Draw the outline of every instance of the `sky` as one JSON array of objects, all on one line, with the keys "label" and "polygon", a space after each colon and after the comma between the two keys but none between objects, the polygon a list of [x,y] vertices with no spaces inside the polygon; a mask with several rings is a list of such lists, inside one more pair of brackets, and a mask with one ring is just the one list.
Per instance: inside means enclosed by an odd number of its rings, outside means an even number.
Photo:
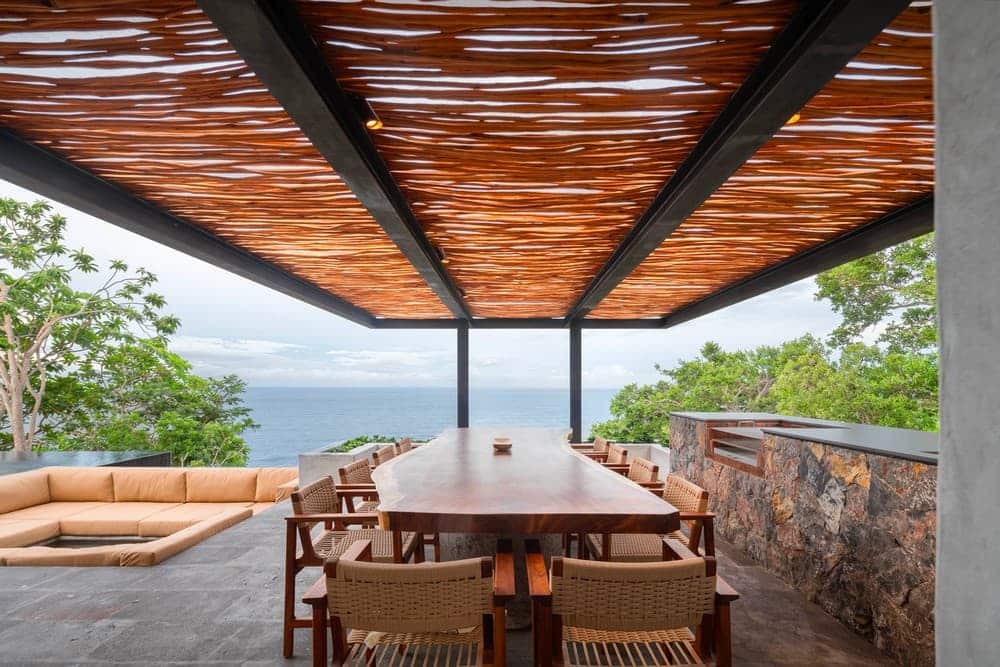
[{"label": "sky", "polygon": [[[179,317],[182,325],[170,348],[189,360],[197,373],[212,376],[235,373],[254,386],[306,387],[311,386],[453,386],[455,381],[455,331],[370,330],[70,208],[55,203],[54,208],[68,219],[67,242],[70,247],[83,247],[104,266],[112,259],[123,259],[132,267],[145,267],[160,278],[155,290],[167,299],[167,311]],[[814,301],[815,283],[808,279],[667,330],[583,330],[583,388],[617,389],[631,382],[646,383],[659,379],[654,364],[669,366],[681,359],[694,357],[705,341],[712,340],[731,350],[778,343],[808,333],[825,336],[838,321],[826,303]],[[568,330],[474,330],[470,332],[470,382],[473,387],[517,387],[564,388],[568,386]],[[0,179],[0,196],[35,201],[39,196]]]}]

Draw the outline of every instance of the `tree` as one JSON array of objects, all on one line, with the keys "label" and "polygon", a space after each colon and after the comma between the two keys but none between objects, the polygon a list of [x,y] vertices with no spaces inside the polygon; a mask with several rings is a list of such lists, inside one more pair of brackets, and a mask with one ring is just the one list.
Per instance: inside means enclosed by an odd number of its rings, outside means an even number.
[{"label": "tree", "polygon": [[[714,343],[706,343],[696,359],[682,361],[669,370],[656,366],[665,379],[653,385],[627,387],[614,397],[611,407],[613,419],[594,426],[595,433],[614,439],[666,442],[669,412],[680,410],[717,411],[761,411],[935,431],[938,426],[938,370],[936,314],[936,287],[933,236],[928,235],[837,267],[818,276],[816,299],[827,300],[842,319],[825,343],[808,336],[776,346],[727,353]],[[875,332],[875,344],[866,344],[863,339]]]},{"label": "tree", "polygon": [[172,461],[179,465],[244,465],[249,453],[242,436],[245,430],[256,427],[242,398],[246,383],[234,375],[217,378],[203,378],[191,372],[190,363],[170,351],[161,339],[131,341],[108,351],[95,363],[82,366],[73,374],[60,377],[46,397],[41,430],[50,447],[61,449],[113,450],[142,449],[170,452]]},{"label": "tree", "polygon": [[936,312],[936,277],[933,233],[853,261],[818,275],[816,298],[828,300],[834,311],[842,316],[841,324],[831,333],[831,343],[837,347],[860,341],[865,332],[874,330],[878,333],[877,341],[895,352],[934,353],[937,339]]},{"label": "tree", "polygon": [[62,216],[52,214],[46,202],[28,204],[0,198],[0,406],[10,428],[13,449],[20,452],[29,451],[35,443],[44,396],[51,376],[76,364],[86,364],[106,348],[134,339],[138,333],[154,336],[163,336],[175,330],[178,324],[175,318],[160,315],[158,311],[164,304],[163,298],[149,290],[156,277],[140,268],[131,276],[125,262],[114,261],[95,289],[87,291],[76,290],[72,284],[72,274],[96,274],[100,270],[93,258],[81,249],[68,249],[62,241],[66,222]]}]

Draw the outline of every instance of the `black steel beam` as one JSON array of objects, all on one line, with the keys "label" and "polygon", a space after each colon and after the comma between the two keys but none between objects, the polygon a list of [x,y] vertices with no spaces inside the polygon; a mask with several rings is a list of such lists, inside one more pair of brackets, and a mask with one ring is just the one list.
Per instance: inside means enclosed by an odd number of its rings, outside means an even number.
[{"label": "black steel beam", "polygon": [[437,252],[428,239],[370,137],[357,111],[357,104],[342,88],[329,68],[320,49],[298,16],[293,3],[285,0],[198,0],[198,4],[347,185],[457,319],[471,319],[471,314],[460,291],[446,271]]},{"label": "black steel beam", "polygon": [[849,233],[793,257],[664,317],[660,322],[662,327],[671,327],[776,289],[902,242],[932,232],[934,227],[933,196],[927,196]]},{"label": "black steel beam", "polygon": [[582,331],[578,323],[573,323],[569,329],[569,355],[570,407],[571,442],[577,443],[581,442],[582,434]]},{"label": "black steel beam", "polygon": [[462,320],[457,325],[456,363],[457,361],[457,418],[456,423],[459,428],[469,427],[469,329],[467,321]]},{"label": "black steel beam", "polygon": [[584,317],[594,308],[767,141],[901,12],[910,4],[910,0],[816,0],[805,2],[778,36],[759,64],[736,92],[684,161],[678,168],[568,313],[567,322]]},{"label": "black steel beam", "polygon": [[8,129],[0,128],[0,178],[142,236],[367,327],[374,326],[375,318],[368,312],[306,281],[301,279],[169,212],[39,146],[26,141]]}]

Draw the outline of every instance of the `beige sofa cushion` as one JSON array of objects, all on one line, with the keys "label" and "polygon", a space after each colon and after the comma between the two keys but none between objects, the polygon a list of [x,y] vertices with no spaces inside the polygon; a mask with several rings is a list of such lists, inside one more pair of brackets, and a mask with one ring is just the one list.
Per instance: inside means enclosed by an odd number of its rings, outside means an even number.
[{"label": "beige sofa cushion", "polygon": [[257,477],[258,472],[256,468],[188,468],[186,472],[186,483],[187,487],[186,498],[187,502],[253,502],[256,495]]},{"label": "beige sofa cushion", "polygon": [[47,467],[49,478],[49,490],[52,501],[87,501],[110,502],[115,501],[112,477],[112,469],[104,467],[87,468],[81,467]]},{"label": "beige sofa cushion", "polygon": [[0,548],[26,546],[55,537],[59,535],[59,522],[52,520],[10,520],[0,519]]},{"label": "beige sofa cushion", "polygon": [[123,549],[132,545],[110,545],[86,548],[65,548],[35,547],[0,549],[0,562],[9,566],[117,566],[121,564]]},{"label": "beige sofa cushion", "polygon": [[225,512],[233,510],[241,510],[250,506],[250,503],[185,503],[156,513],[140,521],[138,525],[138,534],[144,537],[165,536],[184,529],[198,522]]},{"label": "beige sofa cushion", "polygon": [[121,553],[120,566],[149,566],[160,563],[174,555],[251,516],[253,512],[248,508],[233,508],[199,522],[166,537],[142,544],[128,545]]},{"label": "beige sofa cushion", "polygon": [[91,509],[102,506],[100,502],[63,502],[50,502],[21,509],[0,516],[0,520],[6,519],[57,520]]},{"label": "beige sofa cushion", "polygon": [[158,512],[177,506],[177,503],[118,502],[110,503],[63,518],[60,522],[61,533],[65,535],[93,536],[138,535],[138,525],[140,521]]},{"label": "beige sofa cushion", "polygon": [[276,502],[290,496],[294,489],[286,485],[298,478],[298,468],[290,467],[285,468],[260,468],[258,472],[255,498],[255,502]]},{"label": "beige sofa cushion", "polygon": [[181,468],[157,467],[146,468],[132,467],[120,467],[112,472],[115,502],[184,502],[186,498],[186,479],[185,470]]},{"label": "beige sofa cushion", "polygon": [[50,502],[50,497],[47,471],[43,469],[0,476],[0,513],[5,513],[40,504]]}]

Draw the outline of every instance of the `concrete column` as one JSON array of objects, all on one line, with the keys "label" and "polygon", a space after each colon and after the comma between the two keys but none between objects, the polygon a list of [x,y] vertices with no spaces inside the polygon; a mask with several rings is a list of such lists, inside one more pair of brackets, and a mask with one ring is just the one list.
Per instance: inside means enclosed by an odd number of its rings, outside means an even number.
[{"label": "concrete column", "polygon": [[937,235],[941,361],[941,449],[938,490],[938,545],[936,589],[936,642],[938,666],[1000,665],[1000,3],[996,0],[935,0],[933,9],[936,131],[936,176],[935,215]]},{"label": "concrete column", "polygon": [[457,344],[456,348],[457,374],[457,416],[456,423],[459,428],[469,427],[469,326],[467,321],[459,321],[457,328]]},{"label": "concrete column", "polygon": [[580,442],[582,437],[582,330],[578,324],[570,324],[570,371],[569,375],[570,381],[570,424],[572,431],[571,442]]}]

